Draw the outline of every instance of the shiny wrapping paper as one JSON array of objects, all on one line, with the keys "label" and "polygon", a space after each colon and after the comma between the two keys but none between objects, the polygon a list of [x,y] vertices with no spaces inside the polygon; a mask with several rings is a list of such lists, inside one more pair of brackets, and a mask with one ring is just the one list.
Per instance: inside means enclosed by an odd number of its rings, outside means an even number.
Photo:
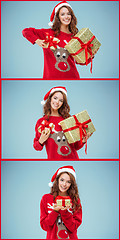
[{"label": "shiny wrapping paper", "polygon": [[[75,120],[74,116],[72,116],[64,120],[59,123],[61,126],[64,133],[67,139],[69,144],[74,143],[80,140],[81,140],[80,137],[80,131],[78,126],[76,126],[76,121]],[[79,122],[79,123],[83,123],[87,121],[87,120],[91,120],[89,115],[88,116],[88,112],[85,110],[75,115]],[[96,132],[96,130],[92,122],[93,121],[91,121],[85,125],[89,126],[87,127],[89,128],[85,128],[87,134],[89,131],[89,133],[93,133],[95,130]],[[71,127],[74,127],[75,125],[76,127],[76,129],[70,130]],[[65,132],[64,131],[64,130],[68,129],[67,130],[69,131]],[[83,130],[84,132],[84,129]]]},{"label": "shiny wrapping paper", "polygon": [[[77,37],[85,44],[94,36],[92,32],[91,32],[89,28],[83,28],[74,36]],[[75,53],[82,48],[81,44],[80,43],[77,39],[72,38],[66,46],[65,44],[65,47],[68,51],[70,54],[74,54]],[[80,53],[72,57],[76,58],[75,59],[77,63],[81,63],[85,64],[86,63],[85,48],[80,52]],[[92,55],[95,55],[96,51],[98,51],[98,50],[101,45],[101,44],[96,37],[92,40],[91,44],[93,44],[92,48],[91,46]],[[91,56],[88,50],[88,59],[92,57]]]}]

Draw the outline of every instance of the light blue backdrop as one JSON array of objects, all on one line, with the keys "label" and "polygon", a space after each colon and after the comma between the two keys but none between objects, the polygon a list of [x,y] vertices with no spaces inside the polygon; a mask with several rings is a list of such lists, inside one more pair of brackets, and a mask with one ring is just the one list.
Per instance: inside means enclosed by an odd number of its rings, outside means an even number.
[{"label": "light blue backdrop", "polygon": [[48,184],[50,181],[52,176],[59,167],[72,164],[76,171],[78,187],[83,209],[83,222],[81,226],[78,230],[78,235],[79,239],[119,239],[119,162],[115,161],[101,161],[95,162],[97,161],[66,162],[62,163],[58,162],[44,162],[37,161],[26,162],[12,161],[10,162],[6,161],[1,163],[1,192],[2,196],[1,203],[2,207],[1,218],[1,239],[45,239],[46,233],[40,228],[39,221],[39,217],[40,213],[39,208],[39,204],[42,196],[50,191]]},{"label": "light blue backdrop", "polygon": [[33,147],[33,141],[35,134],[35,125],[37,121],[43,115],[42,107],[40,101],[43,100],[45,94],[54,86],[60,86],[61,84],[67,88],[68,94],[68,102],[71,108],[70,115],[76,114],[86,109],[90,116],[96,129],[96,131],[91,137],[88,141],[88,154],[86,155],[84,151],[84,147],[78,151],[80,159],[87,159],[104,158],[111,159],[119,158],[119,81],[96,81],[92,80],[88,81],[29,81],[7,81],[3,80],[2,83],[2,157],[5,158],[15,159],[22,158],[42,159],[47,158],[45,148],[41,151],[36,151]]},{"label": "light blue backdrop", "polygon": [[[41,48],[36,45],[34,46],[25,39],[22,35],[22,30],[27,27],[44,28],[48,28],[48,24],[50,16],[54,7],[59,1],[1,1],[1,43],[2,45],[1,50],[1,54],[2,70],[1,72],[2,78],[41,78],[43,75],[43,53]],[[78,26],[77,24],[79,30],[84,27],[89,27],[90,29],[96,36],[102,44],[99,51],[95,57],[93,67],[93,74],[91,74],[89,70],[90,66],[77,66],[80,74],[81,78],[119,78],[119,1],[69,1],[78,20]]]}]

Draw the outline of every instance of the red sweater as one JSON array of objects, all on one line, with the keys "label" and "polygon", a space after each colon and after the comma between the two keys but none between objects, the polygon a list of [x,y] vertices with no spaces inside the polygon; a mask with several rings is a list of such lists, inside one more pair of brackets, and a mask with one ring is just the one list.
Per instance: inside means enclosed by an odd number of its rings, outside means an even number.
[{"label": "red sweater", "polygon": [[[72,56],[68,54],[67,50],[63,49],[66,44],[64,41],[65,39],[68,43],[71,39],[71,35],[73,34],[68,34],[61,31],[60,30],[60,34],[56,37],[61,41],[57,45],[61,48],[54,51],[53,51],[49,48],[43,48],[44,56],[44,71],[43,78],[46,79],[80,79],[80,77],[76,67],[75,64],[74,58]],[[46,34],[47,33],[48,33],[52,36],[54,36],[54,31],[51,29],[41,29],[29,28],[25,28],[22,32],[24,37],[33,44],[35,44],[35,41],[38,39],[45,40]]]},{"label": "red sweater", "polygon": [[[65,234],[70,237],[68,238],[71,239],[78,239],[77,234],[77,228],[81,225],[82,221],[82,207],[81,209],[74,212],[73,213],[72,209],[68,210],[61,210],[58,212],[54,211],[53,208],[54,198],[53,200],[53,195],[49,194],[45,194],[42,198],[41,200],[40,207],[40,224],[43,230],[47,231],[47,235],[46,239],[58,239],[57,235],[61,233],[59,232],[58,234],[58,230],[57,221],[58,215],[60,215],[62,220],[65,225],[67,229],[67,233],[65,230]],[[64,231],[63,229],[62,231]],[[63,233],[64,235],[64,232]]]},{"label": "red sweater", "polygon": [[48,157],[48,159],[54,159],[58,160],[63,159],[79,159],[78,155],[76,151],[82,148],[84,144],[81,145],[80,141],[76,142],[77,143],[68,144],[68,143],[62,131],[62,129],[60,125],[58,125],[59,122],[63,120],[64,120],[62,116],[59,117],[51,116],[50,115],[48,123],[52,123],[55,125],[55,129],[57,132],[58,133],[52,132],[46,142],[42,145],[39,143],[39,139],[41,134],[38,132],[38,128],[41,124],[41,123],[45,118],[43,117],[38,120],[35,127],[35,135],[33,147],[36,149],[34,150],[40,151],[42,150],[44,145],[45,145]]}]

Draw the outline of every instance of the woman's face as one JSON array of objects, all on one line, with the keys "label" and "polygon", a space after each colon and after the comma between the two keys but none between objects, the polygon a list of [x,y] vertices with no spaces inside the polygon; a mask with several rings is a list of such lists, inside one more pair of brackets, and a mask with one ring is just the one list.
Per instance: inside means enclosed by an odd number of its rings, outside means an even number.
[{"label": "woman's face", "polygon": [[63,102],[63,94],[60,92],[56,92],[56,94],[55,92],[51,98],[51,106],[52,110],[56,111],[62,106]]},{"label": "woman's face", "polygon": [[61,24],[68,26],[70,24],[71,20],[71,15],[69,11],[66,7],[62,7],[59,12],[59,17]]},{"label": "woman's face", "polygon": [[59,191],[61,195],[67,195],[67,192],[71,185],[71,183],[70,176],[66,173],[65,173],[61,174],[61,176],[59,178],[58,183]]}]

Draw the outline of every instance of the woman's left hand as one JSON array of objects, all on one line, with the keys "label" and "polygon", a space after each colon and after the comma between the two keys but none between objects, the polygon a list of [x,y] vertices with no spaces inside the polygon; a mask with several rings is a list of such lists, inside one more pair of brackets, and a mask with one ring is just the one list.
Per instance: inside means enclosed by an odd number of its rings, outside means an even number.
[{"label": "woman's left hand", "polygon": [[82,142],[85,143],[87,138],[88,140],[89,138],[89,137],[93,134],[89,132],[88,132],[86,137],[83,137]]}]

